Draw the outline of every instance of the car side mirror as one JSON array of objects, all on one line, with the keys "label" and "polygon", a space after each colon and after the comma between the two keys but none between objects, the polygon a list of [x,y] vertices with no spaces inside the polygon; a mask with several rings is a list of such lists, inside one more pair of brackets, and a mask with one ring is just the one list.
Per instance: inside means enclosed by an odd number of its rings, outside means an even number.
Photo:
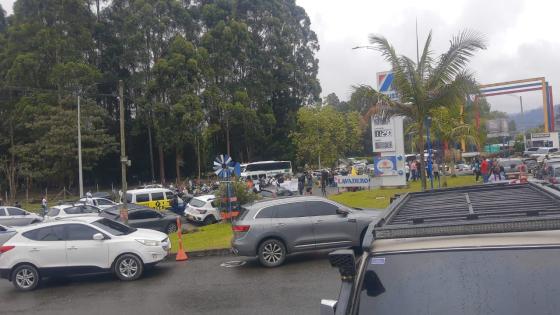
[{"label": "car side mirror", "polygon": [[100,241],[105,239],[105,236],[101,233],[97,233],[93,235],[93,240],[97,240]]},{"label": "car side mirror", "polygon": [[337,214],[343,216],[347,216],[349,213],[349,211],[345,209],[340,208],[339,207],[336,211]]},{"label": "car side mirror", "polygon": [[321,302],[320,315],[335,315],[337,301],[335,300],[322,299]]}]

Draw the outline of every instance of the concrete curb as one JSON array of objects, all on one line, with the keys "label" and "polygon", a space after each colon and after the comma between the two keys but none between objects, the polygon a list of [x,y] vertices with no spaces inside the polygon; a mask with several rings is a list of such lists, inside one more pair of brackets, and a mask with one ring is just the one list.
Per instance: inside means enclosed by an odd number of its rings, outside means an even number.
[{"label": "concrete curb", "polygon": [[[188,257],[203,257],[224,256],[232,256],[231,250],[228,248],[224,249],[214,249],[197,251],[187,252]],[[172,253],[166,257],[166,260],[171,261],[175,261],[175,257],[176,253]]]}]

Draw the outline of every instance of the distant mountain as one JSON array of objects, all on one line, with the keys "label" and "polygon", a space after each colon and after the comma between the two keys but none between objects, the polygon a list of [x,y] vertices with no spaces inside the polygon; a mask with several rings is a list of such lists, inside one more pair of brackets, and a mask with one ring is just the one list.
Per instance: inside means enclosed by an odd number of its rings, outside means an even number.
[{"label": "distant mountain", "polygon": [[[544,114],[542,108],[535,109],[524,111],[524,115],[522,117],[521,113],[512,114],[508,114],[509,119],[515,121],[516,126],[517,130],[525,130],[543,125],[544,121]],[[558,115],[560,109],[560,105],[555,105],[555,118],[558,119],[557,115]]]}]

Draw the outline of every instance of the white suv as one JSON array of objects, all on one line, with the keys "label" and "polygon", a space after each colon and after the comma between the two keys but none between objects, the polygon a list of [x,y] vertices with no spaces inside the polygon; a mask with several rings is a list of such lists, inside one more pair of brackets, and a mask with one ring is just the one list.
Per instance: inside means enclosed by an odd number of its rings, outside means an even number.
[{"label": "white suv", "polygon": [[186,219],[190,221],[199,223],[203,223],[206,225],[218,222],[221,218],[219,211],[215,205],[214,201],[216,197],[213,195],[203,195],[192,198],[189,202],[184,212]]},{"label": "white suv", "polygon": [[63,204],[49,208],[47,213],[44,218],[44,221],[47,222],[64,218],[74,217],[81,216],[98,216],[101,211],[100,209],[94,206],[82,204]]},{"label": "white suv", "polygon": [[43,277],[67,274],[82,274],[112,272],[121,280],[136,280],[141,276],[145,267],[154,265],[164,259],[168,254],[170,246],[169,240],[166,234],[153,230],[132,228],[106,218],[96,217],[81,217],[34,225],[18,229],[16,234],[0,247],[0,278],[5,278],[12,282],[17,289],[25,291],[33,290]]}]

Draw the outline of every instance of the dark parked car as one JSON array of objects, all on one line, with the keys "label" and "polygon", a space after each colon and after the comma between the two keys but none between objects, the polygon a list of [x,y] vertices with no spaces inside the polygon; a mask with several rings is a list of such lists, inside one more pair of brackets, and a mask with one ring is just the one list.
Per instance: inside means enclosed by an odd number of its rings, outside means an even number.
[{"label": "dark parked car", "polygon": [[290,197],[263,201],[245,206],[232,227],[234,234],[232,249],[235,254],[243,256],[258,256],[260,263],[268,267],[275,267],[281,265],[288,254],[298,252],[325,249],[359,247],[369,224],[380,214],[380,210],[375,209],[365,210],[349,208],[325,198],[306,196],[308,197]]},{"label": "dark parked car", "polygon": [[[177,225],[176,221],[179,216],[169,211],[158,211],[145,206],[134,204],[127,204],[128,212],[128,225],[137,228],[143,228],[157,230],[169,234],[177,231]],[[99,215],[120,222],[120,205],[103,210]]]},{"label": "dark parked car", "polygon": [[410,314],[420,315],[437,314],[559,314],[560,302],[557,296],[560,286],[558,238],[560,238],[560,192],[532,183],[518,185],[498,184],[445,189],[428,192],[406,194],[397,199],[383,215],[370,225],[363,242],[364,254],[357,259],[350,250],[338,250],[328,255],[332,266],[339,268],[342,283],[338,300],[321,300],[321,315]]}]

